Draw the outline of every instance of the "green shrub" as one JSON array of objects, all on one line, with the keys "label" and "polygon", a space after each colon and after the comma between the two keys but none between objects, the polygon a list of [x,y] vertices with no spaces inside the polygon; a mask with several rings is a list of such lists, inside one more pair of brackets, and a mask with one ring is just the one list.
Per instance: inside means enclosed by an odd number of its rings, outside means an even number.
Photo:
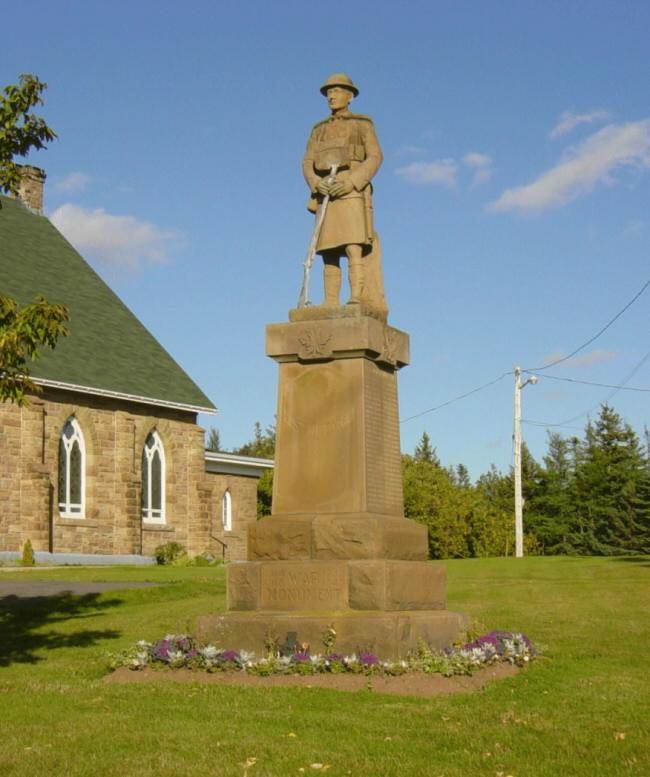
[{"label": "green shrub", "polygon": [[182,559],[186,556],[185,548],[179,543],[172,541],[159,546],[155,550],[155,556],[156,560],[159,565],[171,565]]},{"label": "green shrub", "polygon": [[21,565],[24,566],[35,566],[35,560],[34,551],[30,540],[28,539],[24,544],[22,552]]},{"label": "green shrub", "polygon": [[215,558],[211,553],[206,552],[196,556],[188,562],[189,566],[205,567],[210,566],[215,566],[222,562]]}]

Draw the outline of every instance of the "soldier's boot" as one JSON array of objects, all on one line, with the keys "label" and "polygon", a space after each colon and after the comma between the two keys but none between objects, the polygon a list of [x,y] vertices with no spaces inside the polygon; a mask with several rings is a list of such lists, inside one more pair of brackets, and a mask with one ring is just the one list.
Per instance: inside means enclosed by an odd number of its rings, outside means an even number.
[{"label": "soldier's boot", "polygon": [[332,264],[324,264],[324,289],[325,295],[324,304],[334,306],[340,305],[341,275],[341,270],[339,266]]},{"label": "soldier's boot", "polygon": [[364,285],[364,269],[363,258],[360,257],[350,258],[348,271],[351,294],[347,304],[361,304]]}]

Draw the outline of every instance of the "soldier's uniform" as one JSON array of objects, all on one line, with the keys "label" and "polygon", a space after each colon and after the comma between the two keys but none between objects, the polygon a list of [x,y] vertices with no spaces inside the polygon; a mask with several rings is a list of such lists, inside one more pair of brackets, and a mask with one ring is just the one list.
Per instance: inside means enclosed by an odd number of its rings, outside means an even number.
[{"label": "soldier's uniform", "polygon": [[311,131],[302,165],[303,173],[312,194],[307,207],[314,213],[323,197],[316,192],[320,179],[328,176],[333,162],[339,163],[336,180],[351,179],[354,188],[348,195],[330,199],[316,249],[318,253],[340,248],[342,253],[346,245],[357,244],[364,246],[364,254],[370,251],[374,235],[372,215],[372,187],[370,182],[381,164],[383,157],[375,132],[373,122],[369,117],[346,110],[317,123]]}]

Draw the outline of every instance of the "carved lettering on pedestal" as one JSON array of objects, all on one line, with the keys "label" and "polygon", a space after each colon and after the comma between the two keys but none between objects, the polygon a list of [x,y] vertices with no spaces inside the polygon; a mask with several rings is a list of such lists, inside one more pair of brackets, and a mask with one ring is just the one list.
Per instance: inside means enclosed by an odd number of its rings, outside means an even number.
[{"label": "carved lettering on pedestal", "polygon": [[289,569],[279,566],[276,561],[272,566],[267,566],[262,570],[261,591],[261,605],[263,609],[294,610],[333,608],[345,606],[347,602],[347,583],[345,573],[328,565],[327,568],[318,569],[311,565],[306,565],[302,568]]}]

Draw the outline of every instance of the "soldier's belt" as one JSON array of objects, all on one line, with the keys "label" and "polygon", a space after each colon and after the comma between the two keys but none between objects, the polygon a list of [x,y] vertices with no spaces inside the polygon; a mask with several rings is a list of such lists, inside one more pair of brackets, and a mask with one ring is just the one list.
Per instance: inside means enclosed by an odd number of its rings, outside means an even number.
[{"label": "soldier's belt", "polygon": [[341,146],[317,149],[314,155],[314,169],[318,172],[324,174],[329,173],[329,171],[334,164],[338,165],[338,170],[349,168],[352,162],[362,162],[366,159],[365,147],[361,145],[349,145],[341,147]]}]

